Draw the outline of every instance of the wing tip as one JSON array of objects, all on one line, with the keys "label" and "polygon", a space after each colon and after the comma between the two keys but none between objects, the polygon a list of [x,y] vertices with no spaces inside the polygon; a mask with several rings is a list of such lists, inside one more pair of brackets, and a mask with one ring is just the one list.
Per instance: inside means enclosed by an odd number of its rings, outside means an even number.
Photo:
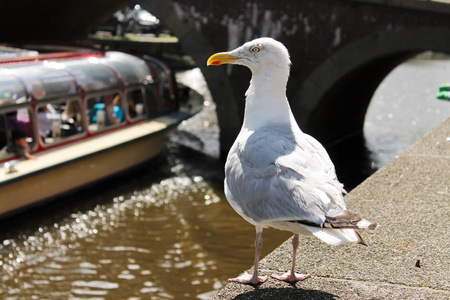
[{"label": "wing tip", "polygon": [[378,227],[378,223],[376,222],[371,222],[365,219],[364,219],[360,221],[355,225],[359,228],[362,229],[367,229],[374,230]]},{"label": "wing tip", "polygon": [[369,221],[354,213],[345,209],[344,213],[335,217],[326,217],[325,222],[321,226],[325,228],[331,228],[335,229],[342,228],[348,228],[369,229],[373,230],[378,227],[378,223]]},{"label": "wing tip", "polygon": [[377,229],[379,225],[377,222],[372,222],[368,227],[368,229],[373,230]]}]

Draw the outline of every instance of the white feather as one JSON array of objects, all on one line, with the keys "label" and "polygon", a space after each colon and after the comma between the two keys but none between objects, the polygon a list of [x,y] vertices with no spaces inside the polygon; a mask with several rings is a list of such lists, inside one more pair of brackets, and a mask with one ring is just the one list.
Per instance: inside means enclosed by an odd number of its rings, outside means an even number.
[{"label": "white feather", "polygon": [[340,245],[344,243],[358,243],[361,241],[359,236],[357,234],[353,229],[327,229],[309,226],[305,226],[312,234],[324,242],[331,245],[336,245],[334,246]]}]

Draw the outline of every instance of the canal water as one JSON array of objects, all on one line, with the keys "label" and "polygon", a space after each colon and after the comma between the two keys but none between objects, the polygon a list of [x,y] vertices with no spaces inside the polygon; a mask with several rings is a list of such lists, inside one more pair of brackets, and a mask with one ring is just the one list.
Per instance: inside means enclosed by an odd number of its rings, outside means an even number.
[{"label": "canal water", "polygon": [[[223,164],[217,157],[219,152],[217,120],[214,111],[214,105],[197,69],[178,74],[179,79],[187,82],[206,95],[206,107],[201,114],[181,125],[160,159],[126,175],[108,181],[43,208],[0,223],[0,298],[5,299],[209,299],[215,292],[226,284],[226,279],[251,267],[253,260],[254,228],[243,220],[230,208],[223,195]],[[450,59],[431,59],[423,56],[400,66],[389,75],[379,88],[370,106],[365,127],[367,169],[362,173],[371,173],[398,155],[428,131],[450,115],[450,103],[434,98],[439,85],[450,81]],[[288,233],[268,229],[264,233],[263,257],[289,237]]]}]

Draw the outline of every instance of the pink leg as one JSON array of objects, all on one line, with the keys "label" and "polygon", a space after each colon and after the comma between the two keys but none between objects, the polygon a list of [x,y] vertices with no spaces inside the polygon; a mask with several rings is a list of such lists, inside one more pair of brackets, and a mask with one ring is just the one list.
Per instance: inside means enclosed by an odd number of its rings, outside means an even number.
[{"label": "pink leg", "polygon": [[299,245],[299,235],[295,234],[292,240],[293,249],[293,253],[292,266],[291,271],[286,273],[282,275],[271,275],[271,277],[280,280],[288,282],[294,282],[301,281],[307,278],[311,277],[311,275],[309,274],[299,274],[295,273],[296,252]]},{"label": "pink leg", "polygon": [[258,266],[259,258],[262,248],[263,243],[262,236],[262,228],[257,227],[256,230],[257,234],[256,236],[255,247],[255,251],[254,270],[253,275],[251,275],[247,273],[246,272],[238,277],[228,279],[228,282],[236,282],[250,284],[264,283],[267,279],[267,275],[262,277],[258,276]]}]

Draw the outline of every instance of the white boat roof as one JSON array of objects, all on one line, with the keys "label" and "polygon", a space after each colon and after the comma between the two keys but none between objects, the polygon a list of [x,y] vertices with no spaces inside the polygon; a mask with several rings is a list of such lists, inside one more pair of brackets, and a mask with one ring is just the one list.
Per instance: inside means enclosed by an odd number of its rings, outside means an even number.
[{"label": "white boat roof", "polygon": [[[63,96],[69,96],[83,93],[94,93],[105,90],[115,90],[132,86],[137,86],[152,80],[152,73],[144,60],[134,56],[118,52],[106,52],[105,55],[89,55],[75,59],[59,60],[48,60],[33,62],[0,64],[0,107],[29,102],[33,98],[38,101]],[[40,99],[33,91],[36,85],[40,85],[46,92],[44,97]]]}]

